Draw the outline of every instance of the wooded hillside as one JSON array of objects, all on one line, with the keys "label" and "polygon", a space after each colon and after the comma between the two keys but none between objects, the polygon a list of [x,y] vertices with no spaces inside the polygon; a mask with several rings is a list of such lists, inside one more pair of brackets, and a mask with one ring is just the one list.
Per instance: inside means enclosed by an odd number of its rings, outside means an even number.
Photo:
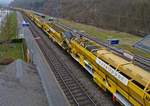
[{"label": "wooded hillside", "polygon": [[79,22],[88,24],[107,29],[110,29],[122,31],[139,34],[143,35],[150,32],[150,13],[149,15],[150,7],[150,0],[14,0],[16,1],[20,1],[20,3],[18,2],[14,2],[13,4],[18,6],[20,5],[21,7],[21,2],[26,1],[23,3],[23,7],[26,7],[32,9],[40,10],[43,12],[48,14],[65,18]]}]

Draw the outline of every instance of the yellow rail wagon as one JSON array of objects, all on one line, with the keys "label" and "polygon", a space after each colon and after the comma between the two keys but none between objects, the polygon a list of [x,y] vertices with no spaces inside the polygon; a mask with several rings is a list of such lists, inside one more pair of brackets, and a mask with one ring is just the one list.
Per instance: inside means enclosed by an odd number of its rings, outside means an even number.
[{"label": "yellow rail wagon", "polygon": [[52,40],[56,42],[64,49],[68,49],[68,46],[70,42],[69,43],[70,39],[74,36],[73,35],[71,32],[67,31],[64,30],[60,28],[52,22],[51,23],[47,23],[43,24],[43,28],[42,28],[48,35],[51,39],[54,39]]},{"label": "yellow rail wagon", "polygon": [[75,38],[77,39],[72,39],[70,46],[72,51],[71,52],[72,57],[76,60],[92,75],[95,82],[102,88],[111,92],[115,98],[123,104],[128,106],[129,105],[133,104],[136,106],[142,106],[140,105],[150,106],[150,73],[135,65],[131,62],[128,62],[128,61],[105,49],[93,42],[85,38]]},{"label": "yellow rail wagon", "polygon": [[62,48],[67,49],[68,53],[77,61],[93,76],[93,80],[97,83],[97,85],[104,89],[106,91],[108,91],[112,93],[113,97],[124,105],[128,106],[132,105],[137,106],[150,106],[150,73],[128,61],[118,56],[95,42],[83,37],[79,37],[75,36],[70,32],[64,30],[60,27],[55,24],[56,23],[51,23],[45,22],[39,17],[32,13],[28,13],[27,16],[37,24],[40,28],[47,33],[49,37],[59,44]]}]

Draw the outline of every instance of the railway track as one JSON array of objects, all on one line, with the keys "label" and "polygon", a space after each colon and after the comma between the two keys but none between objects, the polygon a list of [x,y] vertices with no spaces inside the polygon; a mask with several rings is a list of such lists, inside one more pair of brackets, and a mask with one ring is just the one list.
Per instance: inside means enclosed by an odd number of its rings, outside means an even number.
[{"label": "railway track", "polygon": [[[89,35],[76,30],[68,26],[64,25],[60,23],[57,23],[57,25],[61,27],[65,30],[68,30],[72,32],[76,35],[80,36],[81,35],[89,39],[94,41],[99,44],[109,49],[110,50],[111,50],[116,54],[124,58],[124,59],[131,60],[129,59],[128,58],[124,56],[124,51],[120,49],[114,47],[108,46],[109,45],[101,41],[96,38],[94,38],[90,36]],[[141,67],[150,72],[150,59],[148,59],[138,55],[134,55],[134,63]]]},{"label": "railway track", "polygon": [[40,37],[40,39],[37,39],[37,42],[46,58],[56,77],[56,78],[58,81],[65,94],[69,101],[71,105],[84,106],[84,105],[89,106],[93,106],[97,105],[95,100],[90,96],[84,87],[78,80],[71,72],[70,70],[64,62],[59,58],[57,54],[47,43],[42,36],[41,32],[39,32],[39,29],[28,19],[31,25],[30,24],[30,29],[33,34],[35,38]]}]

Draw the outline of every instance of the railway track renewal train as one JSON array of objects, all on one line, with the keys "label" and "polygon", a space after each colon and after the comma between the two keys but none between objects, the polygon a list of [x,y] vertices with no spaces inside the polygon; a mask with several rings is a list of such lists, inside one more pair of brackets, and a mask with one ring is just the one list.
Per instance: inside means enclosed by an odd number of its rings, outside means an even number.
[{"label": "railway track renewal train", "polygon": [[145,70],[122,58],[113,53],[106,48],[105,48],[93,41],[85,37],[75,35],[75,34],[64,29],[56,23],[54,22],[48,22],[43,19],[43,16],[38,15],[31,11],[23,10],[24,14],[46,33],[47,33],[48,37],[57,43],[64,49],[77,61],[93,76],[93,81],[100,87],[106,91],[108,91],[112,94],[113,98],[114,98],[122,104],[128,106],[132,105],[137,106],[150,106],[150,73]]}]

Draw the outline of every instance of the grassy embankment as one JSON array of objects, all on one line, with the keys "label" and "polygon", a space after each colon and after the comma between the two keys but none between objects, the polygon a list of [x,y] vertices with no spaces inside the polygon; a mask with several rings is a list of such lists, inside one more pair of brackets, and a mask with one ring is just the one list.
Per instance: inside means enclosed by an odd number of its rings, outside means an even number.
[{"label": "grassy embankment", "polygon": [[[18,59],[18,58],[23,59],[23,44],[21,43],[2,43],[4,44],[0,44],[0,63],[4,63],[3,62],[5,63],[7,61],[12,61]],[[1,41],[11,40],[17,38],[17,17],[15,12],[12,12],[5,18],[5,20],[6,18],[5,23],[1,29],[0,37],[0,41]]]},{"label": "grassy embankment", "polygon": [[134,35],[126,33],[114,31],[103,30],[103,29],[98,28],[88,25],[77,23],[75,22],[62,19],[59,19],[59,21],[63,24],[70,26],[73,28],[74,28],[78,30],[84,31],[90,35],[97,38],[102,41],[105,42],[107,42],[108,39],[114,39],[112,38],[119,39],[121,41],[119,45],[115,47],[121,48],[134,54],[143,56],[147,58],[150,58],[150,54],[146,52],[136,48],[132,47],[132,45],[141,39],[143,38],[135,35]]},{"label": "grassy embankment", "polygon": [[14,12],[9,14],[7,14],[9,15],[5,17],[6,21],[5,19],[5,25],[3,25],[0,36],[0,40],[4,40],[2,41],[7,40],[8,40],[16,38],[17,32],[17,22],[16,13]]}]

